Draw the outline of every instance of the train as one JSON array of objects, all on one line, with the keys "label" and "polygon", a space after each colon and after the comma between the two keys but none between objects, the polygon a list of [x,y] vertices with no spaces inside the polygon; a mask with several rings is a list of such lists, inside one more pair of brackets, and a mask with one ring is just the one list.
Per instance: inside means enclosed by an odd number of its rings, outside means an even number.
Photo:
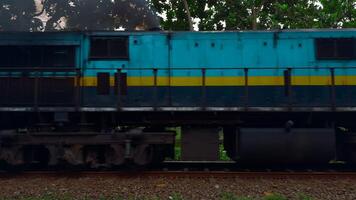
[{"label": "train", "polygon": [[[129,163],[139,167],[160,163],[175,156],[175,145],[179,144],[182,149],[181,159],[185,161],[215,161],[219,159],[219,148],[222,144],[228,156],[238,164],[259,165],[304,165],[327,164],[334,161],[353,164],[356,160],[356,29],[302,29],[294,30],[202,32],[142,31],[131,32],[119,31],[0,32],[0,166],[58,166],[64,164],[72,166],[88,166],[92,168],[121,166]],[[181,133],[180,142],[175,141],[177,126]]]}]

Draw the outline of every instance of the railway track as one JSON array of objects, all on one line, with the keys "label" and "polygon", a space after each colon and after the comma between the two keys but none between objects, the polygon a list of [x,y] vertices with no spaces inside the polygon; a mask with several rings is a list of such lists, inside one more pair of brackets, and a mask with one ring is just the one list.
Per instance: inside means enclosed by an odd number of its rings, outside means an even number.
[{"label": "railway track", "polygon": [[148,178],[152,177],[177,178],[222,178],[226,179],[228,178],[251,179],[356,179],[356,172],[319,172],[315,171],[307,172],[286,172],[282,171],[278,172],[267,172],[269,171],[261,172],[252,171],[250,172],[232,172],[210,171],[156,171],[124,172],[111,171],[97,172],[88,171],[76,172],[59,172],[37,171],[36,172],[32,171],[33,172],[24,172],[16,173],[0,172],[0,179],[25,178],[76,178],[99,177],[107,177],[114,178],[112,177],[125,178]]},{"label": "railway track", "polygon": [[130,178],[153,177],[189,178],[204,178],[208,177],[219,178],[261,178],[296,179],[303,178],[301,179],[343,178],[356,179],[356,172],[354,169],[343,166],[326,166],[311,168],[291,167],[293,168],[242,168],[236,165],[236,163],[231,161],[203,162],[196,161],[192,162],[188,161],[168,161],[159,166],[153,166],[147,169],[124,169],[94,169],[90,170],[76,169],[68,169],[44,170],[40,169],[36,170],[20,171],[0,171],[0,178],[6,178],[27,177],[31,178],[38,177],[66,177],[70,178],[91,177],[123,177]]}]

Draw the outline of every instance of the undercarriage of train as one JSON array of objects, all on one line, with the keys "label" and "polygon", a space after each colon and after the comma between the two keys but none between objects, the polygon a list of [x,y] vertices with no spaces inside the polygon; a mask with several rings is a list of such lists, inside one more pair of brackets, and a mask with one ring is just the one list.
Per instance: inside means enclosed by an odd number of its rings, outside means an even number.
[{"label": "undercarriage of train", "polygon": [[[294,113],[277,113],[273,114],[261,113],[214,113],[204,112],[192,114],[182,113],[57,113],[9,113],[1,114],[0,149],[0,165],[2,169],[61,169],[77,167],[82,169],[119,168],[123,166],[145,167],[154,164],[158,164],[168,159],[172,161],[175,157],[175,146],[179,146],[181,150],[180,159],[186,161],[219,161],[219,148],[223,147],[229,157],[239,165],[257,166],[286,165],[298,166],[325,165],[333,162],[351,164],[356,162],[356,136],[352,128],[352,113],[342,114],[322,113],[318,114]],[[338,120],[343,119],[343,123],[322,119],[332,115],[336,116]],[[180,136],[176,137],[178,131]]]}]

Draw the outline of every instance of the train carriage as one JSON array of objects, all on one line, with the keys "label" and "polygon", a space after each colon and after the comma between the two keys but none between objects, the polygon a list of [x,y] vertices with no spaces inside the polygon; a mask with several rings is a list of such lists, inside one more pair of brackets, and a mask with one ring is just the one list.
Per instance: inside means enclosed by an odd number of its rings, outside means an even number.
[{"label": "train carriage", "polygon": [[343,29],[339,30],[314,30],[223,32],[50,32],[41,33],[0,32],[0,129],[0,160],[10,165],[21,165],[25,163],[43,163],[47,165],[57,165],[61,160],[71,164],[110,165],[120,165],[130,160],[141,165],[162,161],[166,157],[173,157],[174,133],[167,131],[167,127],[182,127],[182,159],[187,160],[218,160],[219,130],[224,131],[224,146],[230,157],[242,163],[283,164],[298,164],[325,163],[335,159],[353,162],[354,152],[354,117],[356,109],[356,29]]}]

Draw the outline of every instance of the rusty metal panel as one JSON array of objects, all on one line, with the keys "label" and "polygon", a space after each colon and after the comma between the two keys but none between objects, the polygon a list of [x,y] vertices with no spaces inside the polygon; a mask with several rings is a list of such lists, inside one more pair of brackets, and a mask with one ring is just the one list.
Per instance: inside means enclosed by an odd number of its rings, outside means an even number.
[{"label": "rusty metal panel", "polygon": [[0,88],[2,92],[1,95],[0,104],[3,106],[22,106],[26,105],[33,106],[34,104],[43,105],[50,105],[55,106],[62,105],[72,105],[74,102],[74,85],[75,77],[38,77],[37,79],[32,77],[0,77]]},{"label": "rusty metal panel", "polygon": [[120,69],[116,74],[115,72],[115,79],[114,94],[117,95],[127,95],[127,73],[123,73]]},{"label": "rusty metal panel", "polygon": [[53,106],[60,105],[74,105],[75,89],[74,85],[75,79],[72,77],[50,77],[46,78],[42,77],[39,79],[38,92],[39,90],[38,97],[39,105],[49,105]]},{"label": "rusty metal panel", "polygon": [[127,95],[127,73],[121,73],[120,76],[120,89],[121,95]]},{"label": "rusty metal panel", "polygon": [[219,160],[219,136],[217,128],[203,127],[182,127],[182,138],[181,142],[182,152],[182,160],[189,161],[214,161]]},{"label": "rusty metal panel", "polygon": [[15,78],[7,77],[1,77],[0,80],[0,85],[1,93],[0,104],[3,105],[24,105],[33,104],[34,86],[34,79],[33,79],[26,77],[19,77]]},{"label": "rusty metal panel", "polygon": [[99,72],[98,74],[97,72],[97,94],[100,95],[109,95],[110,93],[110,74],[108,73]]}]

